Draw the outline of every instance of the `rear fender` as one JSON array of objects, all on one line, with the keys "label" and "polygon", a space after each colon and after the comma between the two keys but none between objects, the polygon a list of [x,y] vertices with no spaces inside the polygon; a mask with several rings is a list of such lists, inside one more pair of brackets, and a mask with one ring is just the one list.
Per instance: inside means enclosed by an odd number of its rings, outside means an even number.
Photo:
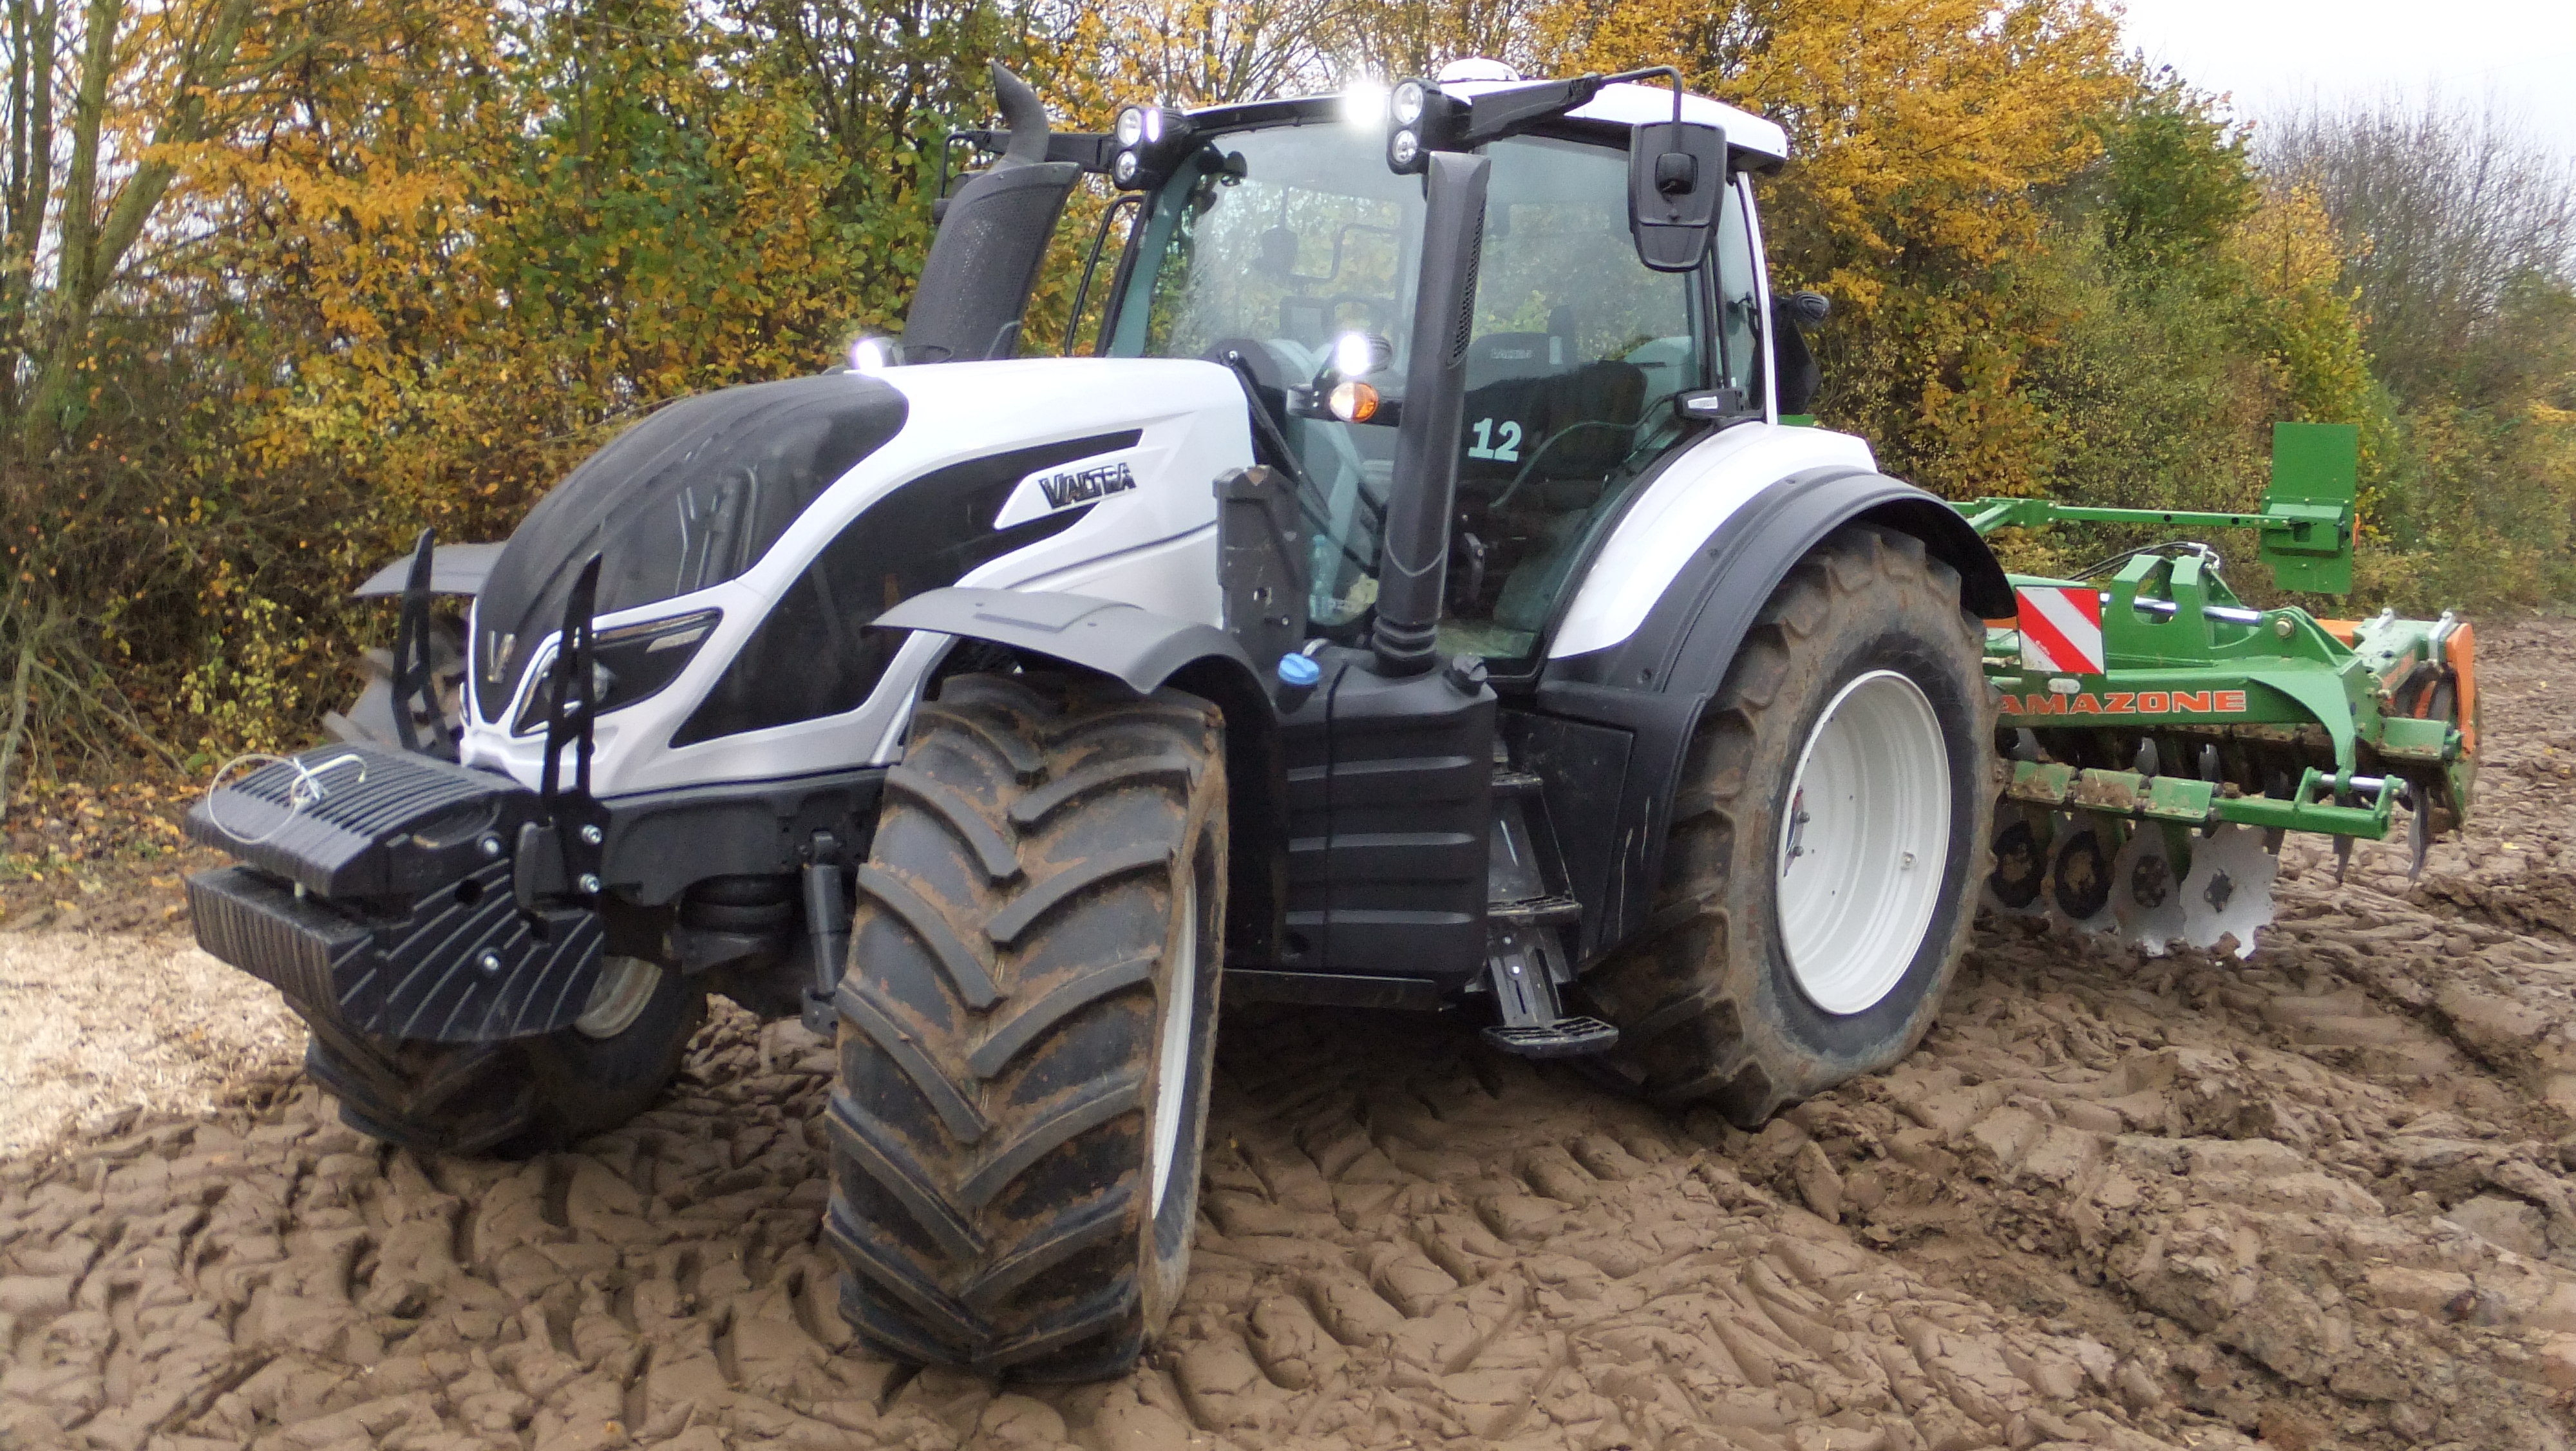
[{"label": "rear fender", "polygon": [[1167,686],[1213,702],[1224,715],[1229,789],[1229,864],[1228,951],[1251,961],[1275,961],[1282,929],[1286,876],[1286,786],[1276,710],[1255,666],[1232,636],[1215,627],[1100,598],[1053,592],[954,587],[916,594],[878,617],[873,626],[977,640],[1005,647],[1025,661],[1053,661],[1116,679],[1142,695]]},{"label": "rear fender", "polygon": [[1726,517],[1684,568],[1672,577],[1638,629],[1609,648],[1549,660],[1537,689],[1537,702],[1545,714],[1618,728],[1632,737],[1625,756],[1607,755],[1604,781],[1564,783],[1573,796],[1617,801],[1613,829],[1568,834],[1569,876],[1586,907],[1579,958],[1595,960],[1645,925],[1660,874],[1671,809],[1691,736],[1760,612],[1793,567],[1838,527],[1872,521],[1922,540],[1930,554],[1961,574],[1964,606],[1981,617],[2005,616],[2013,610],[2010,583],[1985,544],[1951,507],[1923,489],[1865,470],[1837,466],[1806,470],[1768,486]]}]

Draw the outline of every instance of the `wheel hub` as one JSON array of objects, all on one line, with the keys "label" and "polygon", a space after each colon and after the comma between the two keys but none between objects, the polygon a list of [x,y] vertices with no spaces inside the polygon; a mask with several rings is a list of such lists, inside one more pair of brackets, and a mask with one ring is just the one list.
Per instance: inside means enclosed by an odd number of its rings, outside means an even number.
[{"label": "wheel hub", "polygon": [[659,986],[661,968],[649,960],[628,956],[605,956],[582,1014],[574,1020],[573,1027],[587,1037],[599,1039],[613,1038],[635,1024]]},{"label": "wheel hub", "polygon": [[1802,751],[1777,849],[1779,933],[1793,978],[1814,1005],[1837,1016],[1863,1012],[1886,998],[1910,967],[1937,908],[1948,856],[1952,812],[1948,754],[1940,722],[1920,687],[1898,671],[1868,671],[1845,685],[1829,703]]}]

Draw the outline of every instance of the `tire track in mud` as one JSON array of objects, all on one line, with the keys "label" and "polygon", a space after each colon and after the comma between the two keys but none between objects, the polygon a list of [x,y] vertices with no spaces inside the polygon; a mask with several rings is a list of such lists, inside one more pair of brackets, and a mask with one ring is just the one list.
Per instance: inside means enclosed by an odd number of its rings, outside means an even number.
[{"label": "tire track in mud", "polygon": [[950,1373],[909,1374],[851,1352],[818,1230],[826,1183],[820,1112],[830,1055],[794,1029],[720,1012],[671,1097],[628,1129],[530,1163],[423,1162],[361,1140],[300,1082],[215,1115],[155,1121],[114,1142],[0,1167],[0,1445],[129,1447],[828,1446],[1128,1448],[1479,1445],[1575,1451],[1968,1451],[1980,1447],[2566,1445],[2576,1379],[2575,952],[2547,914],[2570,821],[2560,764],[2576,747],[2540,683],[2576,670],[2576,629],[2531,623],[2490,639],[2482,824],[2410,887],[2401,853],[2364,847],[2341,891],[2324,852],[2294,852],[2283,880],[2283,922],[2251,962],[2140,958],[2107,944],[1987,926],[1925,1047],[1896,1070],[1805,1103],[1756,1136],[1618,1100],[1564,1068],[1498,1058],[1454,1023],[1356,1014],[1241,1011],[1226,1023],[1194,1275],[1163,1350],[1126,1380],[1084,1387],[997,1387]]}]

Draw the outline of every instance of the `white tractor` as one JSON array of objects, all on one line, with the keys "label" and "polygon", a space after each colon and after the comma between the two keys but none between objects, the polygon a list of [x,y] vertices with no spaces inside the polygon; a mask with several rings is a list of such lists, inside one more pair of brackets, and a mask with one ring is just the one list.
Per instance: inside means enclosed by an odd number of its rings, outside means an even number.
[{"label": "white tractor", "polygon": [[[544,498],[504,546],[422,547],[377,587],[405,603],[394,661],[341,740],[224,784],[192,829],[242,862],[190,882],[199,940],[282,990],[313,1028],[309,1066],[361,1130],[422,1152],[533,1152],[612,1127],[644,1109],[674,1071],[709,991],[838,1036],[829,1238],[847,1261],[846,1315],[867,1344],[898,1359],[1050,1379],[1116,1373],[1158,1332],[1186,1274],[1219,1004],[1257,1000],[1469,1013],[1501,1052],[1574,1058],[1663,1105],[1708,1103],[1743,1125],[1911,1049],[1964,948],[1995,808],[1996,730],[1981,619],[2013,612],[2007,576],[1956,509],[1878,471],[1863,440],[1804,424],[1816,373],[1799,331],[1824,299],[1775,295],[1764,269],[1754,181],[1787,159],[1780,128],[1647,73],[1524,81],[1487,61],[1378,94],[1122,112],[1113,135],[1052,135],[1028,88],[997,72],[1007,131],[970,137],[998,155],[950,196],[903,336],[861,344],[854,367],[678,401],[613,439]],[[1090,252],[1124,227],[1096,333],[1029,357],[1021,317],[1065,200],[1086,172],[1121,189]],[[461,652],[433,615],[441,594],[472,596]]]}]

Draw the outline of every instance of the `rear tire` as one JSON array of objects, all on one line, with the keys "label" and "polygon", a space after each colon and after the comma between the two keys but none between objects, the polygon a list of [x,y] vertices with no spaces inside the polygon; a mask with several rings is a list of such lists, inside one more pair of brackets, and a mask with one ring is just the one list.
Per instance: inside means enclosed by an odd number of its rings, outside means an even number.
[{"label": "rear tire", "polygon": [[1995,714],[1981,669],[1983,624],[1962,608],[1959,576],[1909,536],[1866,524],[1839,529],[1789,573],[1749,633],[1695,734],[1683,771],[1653,915],[1641,941],[1585,980],[1594,1000],[1623,1035],[1607,1066],[1647,1097],[1672,1106],[1706,1102],[1748,1130],[1788,1103],[1899,1060],[1922,1038],[1965,948],[1986,863],[1995,794],[1989,762]]},{"label": "rear tire", "polygon": [[894,770],[859,891],[849,969],[838,992],[840,1081],[830,1103],[834,1188],[825,1232],[845,1261],[843,1313],[862,1340],[899,1361],[1058,1381],[1123,1373],[1161,1327],[1183,1284],[1194,1226],[1223,937],[1227,800],[1219,714],[1205,702],[1168,689],[1143,699],[1110,681],[962,674],[917,711],[904,762]]},{"label": "rear tire", "polygon": [[425,1154],[514,1158],[560,1150],[624,1124],[651,1105],[678,1070],[687,1045],[704,1018],[704,992],[680,974],[642,959],[610,957],[603,965],[598,987],[581,1023],[538,1037],[486,1043],[440,1043],[382,1038],[349,1029],[326,1011],[289,999],[311,1030],[305,1066],[309,1076],[339,1099],[344,1123],[371,1137]]}]

